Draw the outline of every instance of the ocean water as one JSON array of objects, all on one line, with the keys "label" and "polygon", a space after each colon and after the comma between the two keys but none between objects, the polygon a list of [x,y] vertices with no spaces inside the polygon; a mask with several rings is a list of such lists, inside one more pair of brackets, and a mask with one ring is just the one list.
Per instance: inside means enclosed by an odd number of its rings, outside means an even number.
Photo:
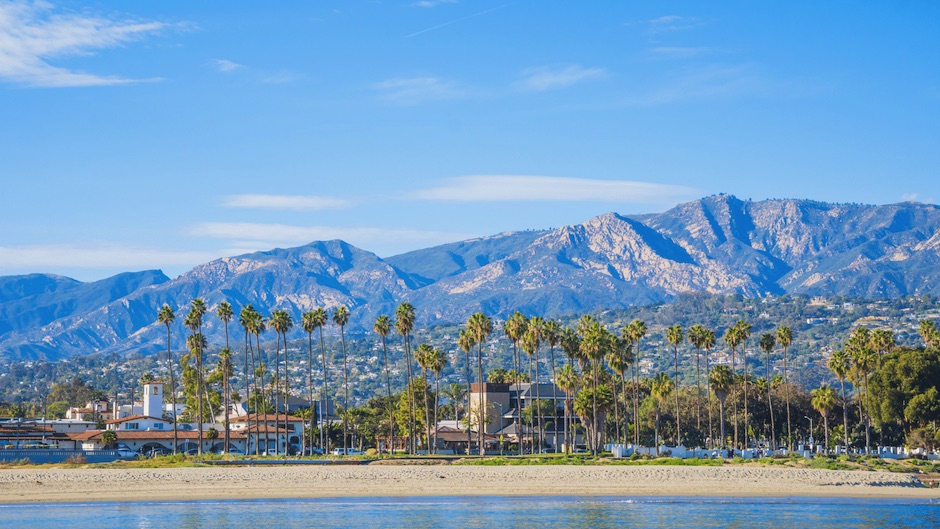
[{"label": "ocean water", "polygon": [[253,500],[131,503],[83,503],[36,505],[0,505],[0,528],[50,529],[87,527],[116,528],[204,528],[259,529],[325,527],[376,528],[502,528],[523,529],[552,527],[597,529],[610,528],[790,528],[940,528],[940,500],[883,500],[826,498],[701,498],[671,497],[619,498],[551,497],[434,497],[430,498],[392,498]]}]

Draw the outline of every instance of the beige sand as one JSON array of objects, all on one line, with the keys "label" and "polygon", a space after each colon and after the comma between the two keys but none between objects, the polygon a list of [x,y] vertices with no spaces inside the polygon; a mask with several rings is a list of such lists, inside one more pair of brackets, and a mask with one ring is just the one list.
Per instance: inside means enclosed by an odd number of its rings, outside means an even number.
[{"label": "beige sand", "polygon": [[940,498],[940,490],[925,487],[912,475],[881,472],[864,472],[752,467],[606,466],[529,466],[370,465],[356,466],[223,467],[160,469],[32,469],[26,468],[0,469],[0,503],[180,500],[215,499],[478,495],[680,496],[824,496],[918,498]]}]

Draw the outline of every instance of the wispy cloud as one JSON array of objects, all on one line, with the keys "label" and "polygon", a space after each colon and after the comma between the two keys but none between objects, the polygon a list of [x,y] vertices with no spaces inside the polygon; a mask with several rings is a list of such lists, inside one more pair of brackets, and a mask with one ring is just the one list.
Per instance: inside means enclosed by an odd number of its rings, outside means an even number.
[{"label": "wispy cloud", "polygon": [[[644,92],[639,92],[628,97],[626,103],[629,105],[648,106],[706,99],[760,95],[771,91],[768,80],[761,76],[753,65],[712,65],[705,67],[679,70],[673,73],[657,86],[650,88]],[[802,89],[794,87],[797,91]]]},{"label": "wispy cloud", "polygon": [[608,74],[603,68],[586,68],[579,65],[571,65],[564,67],[542,67],[526,69],[522,73],[522,78],[514,85],[519,89],[530,91],[545,91],[555,89],[564,88],[584,81],[601,78]]},{"label": "wispy cloud", "polygon": [[216,59],[214,63],[219,72],[228,73],[244,68],[244,65],[225,59]]},{"label": "wispy cloud", "polygon": [[456,99],[466,95],[466,91],[455,82],[431,76],[423,77],[401,78],[387,79],[372,86],[384,100],[403,105],[414,105],[429,101],[434,101]]},{"label": "wispy cloud", "polygon": [[294,210],[311,210],[340,209],[350,206],[351,202],[345,199],[330,197],[302,195],[279,195],[257,194],[242,194],[223,197],[222,203],[223,207],[240,208]]},{"label": "wispy cloud", "polygon": [[476,236],[475,234],[388,227],[299,226],[282,224],[222,222],[209,222],[196,225],[188,231],[191,235],[228,240],[231,245],[243,250],[260,250],[285,245],[301,245],[314,241],[340,239],[364,248],[371,248],[381,245],[408,245],[413,246],[432,245],[466,239]]},{"label": "wispy cloud", "polygon": [[466,202],[537,201],[575,202],[580,201],[637,203],[642,204],[653,202],[669,202],[696,196],[696,190],[688,187],[647,182],[560,177],[513,175],[480,175],[451,178],[444,185],[415,192],[413,198],[424,200]]},{"label": "wispy cloud", "polygon": [[436,7],[440,5],[447,4],[454,4],[458,2],[458,0],[421,0],[411,4],[413,7],[430,8]]},{"label": "wispy cloud", "polygon": [[658,33],[680,31],[689,30],[704,25],[704,21],[695,17],[686,17],[673,15],[662,16],[646,21],[647,29],[649,33]]},{"label": "wispy cloud", "polygon": [[0,273],[16,273],[23,270],[57,270],[65,266],[75,269],[135,269],[182,265],[190,266],[216,258],[214,254],[203,252],[166,250],[118,244],[104,243],[105,244],[69,245],[0,246]]},{"label": "wispy cloud", "polygon": [[67,87],[116,85],[143,81],[117,76],[107,76],[75,71],[49,64],[51,59],[80,55],[90,55],[92,50],[114,48],[159,32],[167,27],[165,23],[116,20],[80,14],[53,14],[53,6],[45,2],[2,2],[0,6],[0,80],[38,87]]}]

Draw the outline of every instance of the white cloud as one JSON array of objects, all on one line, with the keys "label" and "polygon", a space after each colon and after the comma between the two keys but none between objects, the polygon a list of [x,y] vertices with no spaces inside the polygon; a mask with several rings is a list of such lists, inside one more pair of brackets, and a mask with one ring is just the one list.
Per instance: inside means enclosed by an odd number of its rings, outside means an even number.
[{"label": "white cloud", "polygon": [[390,79],[377,83],[372,87],[379,92],[381,98],[394,103],[405,105],[414,105],[428,101],[455,99],[465,96],[465,91],[453,82],[436,77],[427,76],[423,77],[403,78]]},{"label": "white cloud", "polygon": [[917,202],[920,196],[916,193],[905,193],[901,195],[901,197],[902,201],[907,202]]},{"label": "white cloud", "polygon": [[673,15],[668,15],[652,19],[647,21],[648,31],[651,33],[656,33],[677,31],[681,31],[691,29],[702,25],[705,23],[698,18],[690,17],[685,17]]},{"label": "white cloud", "polygon": [[224,207],[266,209],[297,210],[311,210],[338,209],[350,206],[351,202],[342,198],[301,195],[277,195],[255,194],[226,195],[221,202]]},{"label": "white cloud", "polygon": [[370,249],[378,245],[433,245],[462,240],[476,236],[472,234],[403,228],[383,227],[298,226],[294,225],[256,223],[220,222],[200,223],[189,230],[190,235],[230,240],[232,245],[242,250],[253,250],[268,249],[277,246],[306,244],[313,241],[340,239],[360,247]]},{"label": "white cloud", "polygon": [[559,177],[512,175],[482,175],[451,178],[446,185],[418,191],[412,197],[423,200],[470,202],[525,201],[549,201],[568,202],[579,201],[618,202],[644,204],[652,202],[670,202],[695,196],[697,191],[689,187],[646,182]]},{"label": "white cloud", "polygon": [[47,245],[25,246],[0,246],[0,272],[9,273],[19,270],[41,270],[69,268],[78,269],[134,269],[181,265],[190,266],[216,258],[218,256],[204,252],[164,250],[115,244],[98,244],[94,245]]},{"label": "white cloud", "polygon": [[122,21],[77,14],[54,14],[52,5],[44,2],[2,2],[0,6],[0,80],[40,87],[102,86],[131,83],[141,81],[117,76],[106,76],[74,71],[49,64],[50,59],[79,55],[90,55],[92,50],[112,48],[137,40],[166,28],[166,24],[157,22]]},{"label": "white cloud", "polygon": [[217,59],[213,62],[219,71],[224,73],[228,73],[244,68],[244,66],[235,62],[225,59]]},{"label": "white cloud", "polygon": [[522,79],[515,84],[517,88],[530,91],[543,91],[567,87],[587,80],[596,79],[604,76],[608,73],[603,68],[587,68],[577,65],[573,65],[561,68],[551,68],[547,67],[531,68],[522,72]]}]

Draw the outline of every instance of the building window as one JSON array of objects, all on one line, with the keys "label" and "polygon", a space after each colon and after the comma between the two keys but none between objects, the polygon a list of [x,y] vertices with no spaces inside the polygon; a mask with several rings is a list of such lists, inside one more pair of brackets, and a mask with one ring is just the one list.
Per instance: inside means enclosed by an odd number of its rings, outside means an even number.
[{"label": "building window", "polygon": [[127,423],[125,429],[130,430],[139,430],[139,423],[134,422],[132,423]]},{"label": "building window", "polygon": [[152,394],[154,395],[158,395],[159,393],[159,386],[153,386],[152,389]]}]

